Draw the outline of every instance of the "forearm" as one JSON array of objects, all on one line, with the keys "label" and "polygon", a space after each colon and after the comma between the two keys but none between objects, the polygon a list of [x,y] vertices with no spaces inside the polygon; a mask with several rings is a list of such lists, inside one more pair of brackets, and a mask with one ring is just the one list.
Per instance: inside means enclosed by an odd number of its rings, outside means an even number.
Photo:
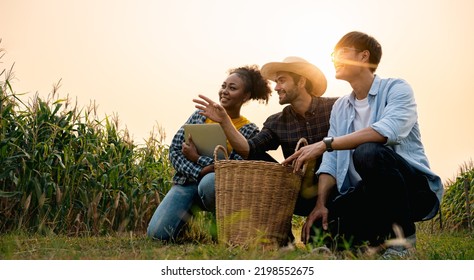
[{"label": "forearm", "polygon": [[199,174],[198,180],[199,180],[203,177],[209,173],[214,172],[214,165],[212,164],[207,166],[206,166],[202,168]]},{"label": "forearm", "polygon": [[235,127],[232,122],[230,118],[226,118],[222,123],[221,121],[221,126],[223,129],[229,142],[236,153],[243,157],[241,158],[247,159],[249,155],[249,151],[250,149],[247,140]]},{"label": "forearm", "polygon": [[302,241],[305,243],[309,242],[311,235],[311,229],[313,225],[317,220],[321,220],[321,223],[324,230],[328,230],[328,209],[326,205],[332,191],[336,184],[336,180],[331,175],[323,173],[319,175],[318,184],[318,195],[316,205],[307,218],[302,230]]},{"label": "forearm", "polygon": [[316,207],[326,207],[326,204],[334,187],[336,187],[336,179],[332,176],[328,174],[324,173],[323,173],[319,175],[318,182],[318,195],[316,205]]},{"label": "forearm", "polygon": [[387,138],[380,134],[376,131],[370,127],[368,127],[346,135],[335,137],[331,147],[335,150],[347,150],[354,149],[360,145],[364,143],[372,142],[381,143],[386,143]]}]

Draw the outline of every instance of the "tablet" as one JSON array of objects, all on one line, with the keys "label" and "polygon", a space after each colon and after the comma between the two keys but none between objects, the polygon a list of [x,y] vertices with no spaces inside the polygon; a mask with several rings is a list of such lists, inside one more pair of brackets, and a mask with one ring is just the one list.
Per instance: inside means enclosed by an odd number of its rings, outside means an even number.
[{"label": "tablet", "polygon": [[[227,140],[224,132],[220,125],[220,124],[211,123],[207,124],[184,124],[183,126],[185,134],[185,141],[187,142],[191,134],[193,141],[196,146],[197,150],[200,155],[214,158],[214,151],[216,146],[220,145],[227,149]],[[224,157],[223,153],[219,151],[218,155],[218,159],[223,159]]]}]

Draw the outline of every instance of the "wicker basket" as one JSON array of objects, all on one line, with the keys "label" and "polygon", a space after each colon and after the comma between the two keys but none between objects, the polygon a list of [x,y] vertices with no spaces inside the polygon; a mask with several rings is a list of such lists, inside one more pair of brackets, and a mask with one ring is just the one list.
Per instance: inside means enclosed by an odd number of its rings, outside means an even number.
[{"label": "wicker basket", "polygon": [[[216,215],[218,239],[220,243],[226,243],[234,245],[259,245],[263,244],[276,245],[286,245],[288,238],[288,234],[291,229],[291,220],[306,165],[301,172],[293,173],[293,168],[272,162],[243,160],[228,160],[227,151],[223,146],[217,146],[214,153],[215,161],[216,207]],[[217,160],[217,154],[221,150],[225,155],[225,160]],[[306,139],[301,139],[298,143],[297,150],[301,144],[307,144]]]}]

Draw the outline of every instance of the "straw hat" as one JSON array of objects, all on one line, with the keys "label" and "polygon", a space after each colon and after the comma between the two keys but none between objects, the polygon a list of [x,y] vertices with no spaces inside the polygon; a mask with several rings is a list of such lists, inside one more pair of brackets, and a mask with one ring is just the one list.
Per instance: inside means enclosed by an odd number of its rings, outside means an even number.
[{"label": "straw hat", "polygon": [[299,57],[292,56],[284,59],[283,62],[271,62],[266,64],[262,66],[261,71],[262,76],[267,79],[274,81],[276,78],[276,73],[282,71],[287,72],[291,72],[303,76],[311,81],[313,88],[313,92],[309,93],[317,97],[323,95],[327,87],[327,81],[325,75],[314,65]]}]

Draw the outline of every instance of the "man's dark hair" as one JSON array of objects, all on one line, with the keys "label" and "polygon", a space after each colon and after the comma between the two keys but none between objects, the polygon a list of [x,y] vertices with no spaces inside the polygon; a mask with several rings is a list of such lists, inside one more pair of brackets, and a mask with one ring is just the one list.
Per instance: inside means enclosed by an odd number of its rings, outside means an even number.
[{"label": "man's dark hair", "polygon": [[344,47],[353,47],[361,51],[368,50],[370,53],[369,59],[369,63],[374,66],[370,66],[371,71],[375,72],[379,63],[381,59],[382,53],[382,48],[378,41],[373,37],[361,32],[356,31],[352,31],[343,36],[336,45],[335,48],[336,50]]},{"label": "man's dark hair", "polygon": [[[311,95],[313,90],[313,86],[311,82],[308,78],[305,77],[306,81],[305,86],[306,91]],[[299,81],[301,77],[303,77],[304,76],[291,72],[287,72],[292,78],[295,84],[297,84]]]}]

